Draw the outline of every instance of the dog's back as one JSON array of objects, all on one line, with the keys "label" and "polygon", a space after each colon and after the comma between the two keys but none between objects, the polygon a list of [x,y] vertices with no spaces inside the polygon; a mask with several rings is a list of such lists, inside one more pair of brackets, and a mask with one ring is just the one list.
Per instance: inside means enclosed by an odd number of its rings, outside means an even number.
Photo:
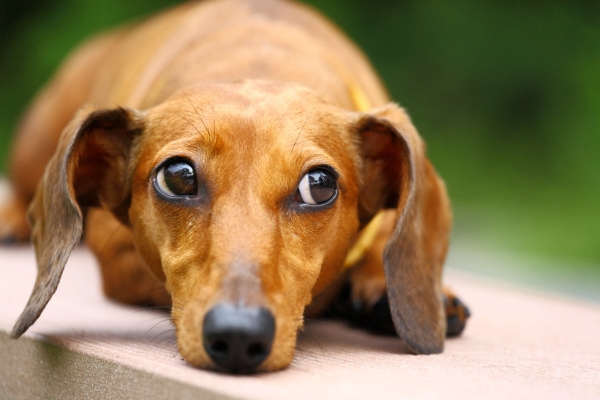
[{"label": "dog's back", "polygon": [[199,82],[214,81],[230,81],[238,79],[258,79],[296,83],[314,90],[336,105],[348,109],[356,109],[358,101],[366,101],[375,106],[384,105],[388,100],[376,75],[358,49],[322,17],[304,6],[285,1],[263,0],[229,0],[216,3],[212,2],[184,5],[138,27],[135,35],[128,34],[126,42],[117,40],[116,59],[128,59],[138,51],[141,36],[148,37],[148,46],[130,68],[116,69],[110,61],[105,66],[119,81],[119,93],[110,93],[107,100],[142,108],[164,101],[171,93]]}]

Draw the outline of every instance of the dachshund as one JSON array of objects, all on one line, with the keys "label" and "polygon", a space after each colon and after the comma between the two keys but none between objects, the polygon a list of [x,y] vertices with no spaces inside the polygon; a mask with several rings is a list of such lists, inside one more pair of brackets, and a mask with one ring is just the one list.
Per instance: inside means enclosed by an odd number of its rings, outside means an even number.
[{"label": "dachshund", "polygon": [[169,306],[181,355],[191,366],[241,374],[285,369],[293,359],[297,335],[306,316],[322,314],[346,290],[346,301],[356,313],[368,317],[376,308],[409,349],[416,354],[442,353],[446,336],[461,334],[470,311],[441,283],[452,218],[445,185],[426,156],[425,145],[404,110],[393,103],[364,55],[333,25],[308,7],[284,0],[211,0],[185,3],[149,19],[91,38],[68,58],[47,86],[39,93],[22,120],[12,147],[9,173],[13,196],[0,209],[0,237],[4,242],[32,240],[39,270],[31,297],[11,333],[17,339],[37,320],[59,283],[68,256],[83,238],[99,262],[105,296],[125,304]]}]

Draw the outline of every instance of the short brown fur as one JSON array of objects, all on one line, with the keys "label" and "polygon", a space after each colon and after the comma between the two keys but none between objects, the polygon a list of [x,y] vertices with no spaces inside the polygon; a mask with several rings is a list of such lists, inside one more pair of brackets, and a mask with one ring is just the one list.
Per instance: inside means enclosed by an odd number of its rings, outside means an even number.
[{"label": "short brown fur", "polygon": [[[405,112],[392,103],[363,55],[321,16],[295,3],[271,0],[222,0],[185,4],[138,25],[123,28],[91,40],[72,55],[34,102],[25,116],[14,143],[10,167],[13,198],[0,209],[0,237],[25,241],[30,235],[36,248],[39,271],[32,297],[12,333],[17,338],[34,323],[56,289],[66,260],[85,229],[85,239],[100,263],[106,296],[130,304],[171,305],[180,353],[192,366],[216,369],[202,344],[203,318],[212,307],[225,302],[261,306],[275,316],[275,335],[271,352],[256,370],[269,371],[285,368],[292,361],[297,331],[302,326],[304,310],[343,273],[345,260],[359,233],[378,212],[388,209],[374,243],[349,273],[353,299],[369,307],[388,293],[392,318],[398,334],[415,353],[441,353],[450,312],[461,321],[461,332],[468,314],[461,303],[445,301],[454,297],[442,289],[441,279],[452,217],[445,187],[426,157],[425,146]],[[202,192],[190,203],[172,202],[158,195],[153,184],[158,167],[173,156],[195,164]],[[300,178],[312,168],[327,165],[338,174],[336,202],[317,211],[297,208],[293,200]],[[29,202],[30,231],[24,213]]]}]

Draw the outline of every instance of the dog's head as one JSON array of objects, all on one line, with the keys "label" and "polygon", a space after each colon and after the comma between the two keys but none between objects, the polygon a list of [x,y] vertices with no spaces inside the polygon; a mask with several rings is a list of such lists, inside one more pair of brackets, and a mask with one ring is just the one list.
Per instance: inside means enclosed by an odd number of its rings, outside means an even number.
[{"label": "dog's head", "polygon": [[305,306],[338,275],[358,231],[382,208],[396,208],[399,216],[384,257],[391,310],[398,333],[416,353],[434,353],[442,350],[445,326],[441,305],[440,271],[447,243],[449,215],[444,188],[426,159],[422,142],[404,111],[394,104],[368,113],[351,112],[331,106],[309,90],[297,86],[248,81],[239,83],[206,85],[176,95],[153,109],[142,111],[128,109],[96,110],[84,107],[65,130],[30,209],[39,271],[34,291],[12,334],[19,337],[38,317],[57,287],[67,256],[80,239],[85,208],[101,206],[109,210],[133,232],[138,253],[156,277],[163,281],[173,300],[172,316],[181,353],[189,363],[201,367],[219,367],[231,372],[280,369],[290,364]]}]

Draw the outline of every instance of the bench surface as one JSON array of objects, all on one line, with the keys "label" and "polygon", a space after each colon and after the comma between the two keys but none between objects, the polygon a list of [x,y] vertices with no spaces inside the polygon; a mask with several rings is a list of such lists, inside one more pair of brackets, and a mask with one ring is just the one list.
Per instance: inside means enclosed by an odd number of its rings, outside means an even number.
[{"label": "bench surface", "polygon": [[412,356],[398,338],[374,336],[333,321],[309,321],[300,336],[294,361],[289,369],[281,372],[251,376],[231,376],[192,368],[178,355],[173,328],[167,313],[118,305],[103,298],[94,259],[85,248],[78,248],[70,259],[57,292],[36,324],[19,340],[8,339],[8,333],[27,300],[34,282],[36,270],[33,250],[28,246],[17,248],[0,247],[0,398],[117,398],[297,399],[503,399],[600,399],[600,305],[511,288],[450,269],[446,274],[446,281],[470,307],[473,315],[462,338],[448,340],[443,354],[432,356]]}]

